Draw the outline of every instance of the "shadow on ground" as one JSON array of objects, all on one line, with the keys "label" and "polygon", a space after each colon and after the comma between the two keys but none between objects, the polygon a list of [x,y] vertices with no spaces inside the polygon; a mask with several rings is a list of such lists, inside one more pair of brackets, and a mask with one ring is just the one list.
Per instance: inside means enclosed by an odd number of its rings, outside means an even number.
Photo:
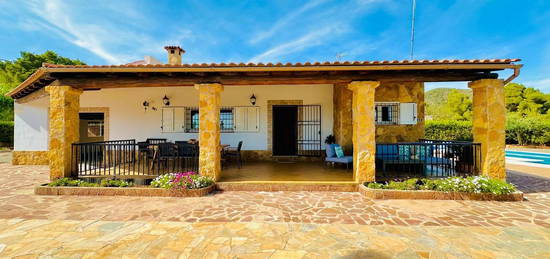
[{"label": "shadow on ground", "polygon": [[507,173],[507,181],[513,184],[521,191],[525,193],[531,193],[550,192],[550,178],[545,178],[543,177],[530,175],[514,171],[509,170]]}]

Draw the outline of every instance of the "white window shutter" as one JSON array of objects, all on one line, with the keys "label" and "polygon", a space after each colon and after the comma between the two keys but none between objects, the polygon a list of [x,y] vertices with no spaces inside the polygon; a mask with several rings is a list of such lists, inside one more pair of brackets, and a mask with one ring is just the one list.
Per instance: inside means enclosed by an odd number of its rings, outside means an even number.
[{"label": "white window shutter", "polygon": [[173,132],[174,130],[174,112],[173,108],[162,108],[162,132]]},{"label": "white window shutter", "polygon": [[248,107],[247,110],[247,131],[252,132],[257,132],[259,129],[259,107]]},{"label": "white window shutter", "polygon": [[234,121],[235,131],[246,131],[247,129],[247,108],[245,107],[235,107],[234,110]]},{"label": "white window shutter", "polygon": [[415,103],[400,103],[399,113],[400,117],[399,120],[400,124],[410,125],[412,124],[416,124],[417,122],[417,104]]},{"label": "white window shutter", "polygon": [[179,108],[174,108],[173,112],[174,124],[174,132],[184,132],[185,130],[185,108],[181,107],[177,107]]}]

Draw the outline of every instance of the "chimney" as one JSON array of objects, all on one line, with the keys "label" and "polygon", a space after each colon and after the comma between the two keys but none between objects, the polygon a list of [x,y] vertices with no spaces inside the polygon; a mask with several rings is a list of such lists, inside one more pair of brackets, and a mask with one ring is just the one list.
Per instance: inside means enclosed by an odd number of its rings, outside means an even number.
[{"label": "chimney", "polygon": [[165,46],[164,48],[167,50],[168,54],[168,64],[173,65],[181,65],[182,63],[182,54],[186,52],[180,47],[178,46]]}]

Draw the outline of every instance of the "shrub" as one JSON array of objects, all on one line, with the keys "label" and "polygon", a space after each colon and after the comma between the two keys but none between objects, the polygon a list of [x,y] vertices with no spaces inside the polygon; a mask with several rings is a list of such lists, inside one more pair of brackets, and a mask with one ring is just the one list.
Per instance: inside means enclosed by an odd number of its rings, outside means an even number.
[{"label": "shrub", "polygon": [[99,186],[104,187],[132,187],[133,185],[133,183],[128,181],[113,179],[102,179],[99,185]]},{"label": "shrub", "polygon": [[11,121],[0,121],[0,143],[7,143],[9,146],[13,146],[14,128],[14,123]]},{"label": "shrub", "polygon": [[97,187],[98,185],[99,184],[86,182],[78,179],[64,178],[59,178],[49,183],[48,186],[54,187],[57,186],[64,186],[83,187]]},{"label": "shrub", "polygon": [[[507,119],[506,128],[506,144],[533,145],[550,145],[550,120],[548,116],[522,117],[515,114],[510,114]],[[472,124],[470,121],[458,121],[438,120],[436,121],[426,121],[425,130],[425,138],[430,139],[448,140],[473,141]]]},{"label": "shrub", "polygon": [[509,194],[515,192],[516,190],[515,186],[498,179],[492,179],[485,176],[473,176],[471,177],[452,177],[440,179],[418,179],[414,178],[403,181],[392,181],[384,183],[364,183],[368,188],[377,189],[411,190],[430,190],[446,192],[457,192],[478,193]]},{"label": "shrub", "polygon": [[57,186],[61,186],[84,187],[129,187],[133,186],[133,183],[126,181],[122,180],[110,179],[103,179],[99,184],[97,183],[92,183],[83,181],[79,179],[63,178],[59,178],[49,183],[48,186],[54,187]]},{"label": "shrub", "polygon": [[473,140],[472,127],[472,123],[469,121],[457,121],[440,120],[436,121],[426,121],[425,128],[425,138],[429,139],[446,140],[469,141]]},{"label": "shrub", "polygon": [[195,172],[190,171],[188,172],[167,174],[159,176],[152,181],[151,184],[152,187],[168,189],[198,189],[207,187],[215,183],[210,177],[200,175]]}]

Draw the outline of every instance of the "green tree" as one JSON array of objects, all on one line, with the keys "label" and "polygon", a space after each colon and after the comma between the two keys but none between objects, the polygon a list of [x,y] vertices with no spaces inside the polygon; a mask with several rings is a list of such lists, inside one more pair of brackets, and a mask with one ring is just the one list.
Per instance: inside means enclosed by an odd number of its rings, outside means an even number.
[{"label": "green tree", "polygon": [[510,83],[505,86],[505,101],[507,110],[511,112],[515,112],[517,111],[520,104],[523,100],[524,99],[523,92],[525,90],[525,86],[515,83]]},{"label": "green tree", "polygon": [[42,54],[36,54],[28,52],[21,52],[21,56],[15,60],[11,61],[0,61],[0,121],[5,120],[9,121],[13,120],[13,100],[10,98],[4,95],[18,85],[45,63],[72,65],[83,65],[84,63],[76,58],[76,60],[64,57],[61,56],[52,51],[47,51]]},{"label": "green tree", "polygon": [[449,92],[447,99],[447,101],[442,107],[442,112],[447,119],[456,120],[471,120],[472,116],[472,102],[469,96],[455,89],[454,89]]}]

